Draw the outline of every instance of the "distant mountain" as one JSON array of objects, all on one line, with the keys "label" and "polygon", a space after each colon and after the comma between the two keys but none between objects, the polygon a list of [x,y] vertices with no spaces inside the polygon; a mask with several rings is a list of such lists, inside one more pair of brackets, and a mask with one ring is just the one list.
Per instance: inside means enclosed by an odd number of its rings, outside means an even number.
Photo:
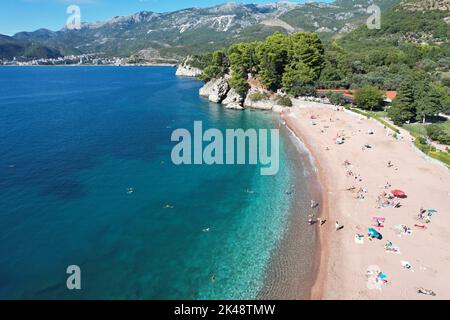
[{"label": "distant mountain", "polygon": [[418,43],[448,44],[450,40],[450,0],[402,0],[384,12],[381,18],[381,28],[378,30],[368,30],[368,28],[363,26],[353,33],[348,35],[347,38],[355,40],[362,39],[371,39]]},{"label": "distant mountain", "polygon": [[56,58],[62,56],[59,51],[41,44],[41,43],[34,41],[27,40],[22,40],[7,36],[3,35],[0,35],[0,58],[4,59],[11,60],[15,58],[29,59],[40,58]]},{"label": "distant mountain", "polygon": [[[32,32],[21,32],[12,37],[17,40],[39,43],[65,55],[72,54],[92,53],[108,56],[133,56],[135,60],[158,61],[178,61],[188,54],[211,50],[227,46],[234,42],[259,40],[277,31],[288,33],[296,31],[313,31],[318,33],[324,38],[330,38],[344,34],[357,28],[369,15],[366,10],[373,0],[338,0],[333,3],[304,3],[278,2],[271,4],[240,4],[230,3],[208,8],[191,8],[168,13],[140,12],[129,16],[115,17],[109,20],[83,24],[81,30],[69,30],[65,29],[55,32],[43,29]],[[384,9],[393,4],[395,0],[380,0],[374,1]]]}]

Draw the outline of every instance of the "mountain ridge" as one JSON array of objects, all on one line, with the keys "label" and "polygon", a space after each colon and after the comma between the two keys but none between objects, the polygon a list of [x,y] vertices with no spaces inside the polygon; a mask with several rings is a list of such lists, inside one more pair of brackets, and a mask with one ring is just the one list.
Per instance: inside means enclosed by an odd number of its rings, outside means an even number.
[{"label": "mountain ridge", "polygon": [[393,4],[395,0],[337,0],[331,3],[316,2],[311,3],[278,2],[266,4],[246,4],[228,3],[206,8],[188,8],[172,12],[160,13],[149,11],[142,11],[126,16],[117,16],[107,20],[87,23],[83,23],[80,30],[68,30],[64,28],[58,31],[40,29],[30,32],[20,32],[11,37],[20,41],[37,43],[63,55],[93,54],[107,56],[131,57],[135,61],[161,59],[172,61],[180,61],[188,54],[225,47],[235,42],[260,40],[276,31],[287,33],[298,31],[318,32],[321,37],[325,39],[348,33],[355,29],[369,16],[365,9],[372,3],[378,4],[383,9]]}]

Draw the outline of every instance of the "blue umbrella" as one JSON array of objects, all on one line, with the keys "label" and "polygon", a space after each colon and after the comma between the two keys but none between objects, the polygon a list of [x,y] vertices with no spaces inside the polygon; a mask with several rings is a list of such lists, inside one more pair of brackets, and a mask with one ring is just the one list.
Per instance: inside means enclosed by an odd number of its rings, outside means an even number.
[{"label": "blue umbrella", "polygon": [[377,231],[373,228],[369,228],[368,231],[369,236],[373,237],[374,238],[378,238],[378,239],[382,238],[382,235]]}]

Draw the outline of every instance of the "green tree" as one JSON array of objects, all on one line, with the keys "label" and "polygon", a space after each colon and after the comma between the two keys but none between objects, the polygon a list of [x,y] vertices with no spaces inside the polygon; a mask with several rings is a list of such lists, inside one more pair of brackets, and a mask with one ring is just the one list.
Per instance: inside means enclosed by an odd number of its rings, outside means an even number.
[{"label": "green tree", "polygon": [[289,63],[285,68],[282,80],[283,89],[287,92],[294,95],[298,95],[302,90],[299,86],[303,86],[308,89],[313,86],[315,82],[318,78],[324,66],[325,61],[324,54],[324,48],[317,34],[311,33],[299,33],[292,34],[290,45],[289,43],[288,57]]},{"label": "green tree", "polygon": [[380,106],[383,101],[383,94],[377,87],[369,85],[365,85],[358,90],[355,95],[355,102],[358,107],[368,110],[372,110],[376,107]]},{"label": "green tree", "polygon": [[247,77],[242,70],[238,69],[232,72],[232,75],[228,81],[231,88],[235,90],[236,92],[237,93],[243,97],[246,95],[249,89],[249,86],[247,81]]},{"label": "green tree", "polygon": [[249,73],[257,73],[257,62],[255,53],[256,43],[238,43],[230,47],[228,51],[228,55],[230,64],[231,73],[231,77],[229,81],[230,86],[239,94],[243,97],[248,92],[249,86],[247,81]]},{"label": "green tree", "polygon": [[234,70],[240,69],[244,74],[253,73],[257,73],[257,69],[258,65],[256,55],[256,43],[239,43],[231,46],[228,51],[228,55],[230,63],[230,67]]},{"label": "green tree", "polygon": [[442,81],[442,85],[450,88],[450,77],[445,77],[443,79],[442,77],[441,83]]},{"label": "green tree", "polygon": [[203,70],[203,74],[199,78],[204,81],[208,81],[212,79],[219,78],[223,76],[228,72],[229,68],[229,61],[225,51],[219,50],[214,52],[211,56],[210,61],[207,67]]},{"label": "green tree", "polygon": [[442,127],[436,124],[434,124],[426,126],[426,130],[427,134],[432,140],[437,141],[443,144],[449,145],[450,143],[450,135],[447,134]]},{"label": "green tree", "polygon": [[321,83],[325,83],[334,82],[342,80],[342,78],[337,69],[335,65],[334,67],[330,62],[327,62],[324,67],[320,75],[319,79]]},{"label": "green tree", "polygon": [[275,91],[281,87],[282,74],[287,63],[289,43],[290,41],[289,37],[277,32],[271,36],[267,37],[265,41],[258,43],[256,50],[256,56],[259,63],[258,67],[259,71],[259,78],[262,84],[266,86],[269,90]]},{"label": "green tree", "polygon": [[343,105],[345,102],[343,97],[341,93],[337,92],[331,92],[326,95],[330,102],[331,103],[334,105]]},{"label": "green tree", "polygon": [[291,64],[287,66],[285,71],[282,77],[282,82],[284,90],[290,94],[295,96],[302,95],[304,92],[301,87],[309,87],[313,86],[315,77],[314,71],[302,62],[297,62],[297,64]]},{"label": "green tree", "polygon": [[400,125],[408,121],[410,121],[415,118],[416,113],[415,104],[414,106],[415,99],[414,88],[414,84],[413,79],[409,78],[400,84],[397,97],[388,111],[388,115],[395,124]]},{"label": "green tree", "polygon": [[424,123],[426,122],[426,117],[431,116],[437,115],[438,113],[442,111],[441,96],[437,89],[428,86],[429,88],[422,97],[415,102],[416,110],[416,120],[421,121]]},{"label": "green tree", "polygon": [[290,100],[289,96],[285,95],[286,96],[279,96],[277,99],[279,105],[287,107],[292,107],[293,104],[291,98]]}]

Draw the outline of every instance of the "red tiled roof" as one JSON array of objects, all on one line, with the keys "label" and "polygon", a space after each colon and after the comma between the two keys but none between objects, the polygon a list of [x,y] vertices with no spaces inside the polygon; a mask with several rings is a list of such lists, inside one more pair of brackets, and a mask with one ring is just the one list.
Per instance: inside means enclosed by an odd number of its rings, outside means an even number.
[{"label": "red tiled roof", "polygon": [[387,98],[391,100],[392,101],[396,98],[397,94],[397,91],[386,91],[385,96]]},{"label": "red tiled roof", "polygon": [[[333,92],[342,93],[342,96],[345,97],[349,98],[354,99],[354,94],[355,94],[357,90],[341,89],[318,89],[317,92],[320,93],[324,93]],[[385,97],[386,98],[392,101],[396,98],[397,94],[397,91],[386,91],[384,95]]]}]

